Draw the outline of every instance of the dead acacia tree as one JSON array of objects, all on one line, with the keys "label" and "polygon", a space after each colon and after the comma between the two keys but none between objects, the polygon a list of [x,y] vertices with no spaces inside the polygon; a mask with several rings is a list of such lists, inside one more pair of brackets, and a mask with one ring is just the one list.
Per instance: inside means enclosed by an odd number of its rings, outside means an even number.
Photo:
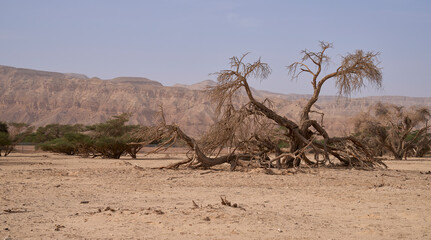
[{"label": "dead acacia tree", "polygon": [[[217,72],[217,85],[209,89],[210,98],[216,105],[216,110],[219,120],[199,142],[185,135],[177,126],[163,124],[158,129],[185,140],[195,153],[196,166],[206,167],[229,162],[234,168],[240,159],[253,159],[266,160],[270,165],[275,162],[277,167],[298,167],[301,162],[311,165],[323,165],[331,163],[330,154],[345,165],[360,168],[372,168],[386,165],[374,158],[367,146],[353,137],[331,138],[322,126],[317,121],[310,118],[311,107],[317,102],[323,85],[330,80],[334,79],[340,95],[347,95],[362,88],[367,81],[373,85],[380,87],[382,82],[382,74],[377,62],[378,53],[358,51],[344,56],[339,66],[334,72],[322,76],[323,70],[330,59],[326,52],[333,45],[321,42],[319,52],[303,51],[302,61],[291,64],[288,68],[290,74],[294,79],[304,72],[311,75],[314,92],[302,110],[298,123],[276,113],[272,108],[269,99],[260,100],[255,98],[249,85],[249,79],[255,79],[262,80],[268,77],[271,72],[270,66],[259,59],[252,63],[245,63],[246,54],[240,57],[232,57],[230,61],[231,69]],[[276,143],[280,140],[290,142],[290,149],[280,149]],[[312,149],[316,156],[314,160],[307,159],[306,153]],[[230,149],[227,155],[218,157],[222,148]],[[280,134],[273,134],[278,126],[285,130]],[[177,167],[183,164],[190,164],[190,160],[169,167]],[[239,100],[244,94],[247,99],[242,105]],[[215,159],[207,156],[212,154],[216,154]],[[319,155],[323,155],[323,159],[319,159]]]},{"label": "dead acacia tree", "polygon": [[[382,84],[382,77],[381,68],[377,67],[379,63],[377,58],[380,53],[370,52],[365,52],[359,49],[354,53],[349,53],[342,57],[342,60],[336,70],[328,74],[322,72],[330,62],[330,58],[325,52],[332,47],[331,43],[320,42],[320,52],[313,52],[306,49],[302,51],[303,56],[302,61],[296,62],[288,66],[289,73],[293,79],[297,78],[302,74],[308,74],[311,78],[311,84],[313,88],[313,93],[300,113],[300,118],[298,127],[300,133],[308,140],[313,134],[312,127],[323,138],[325,146],[331,142],[336,142],[345,144],[347,142],[355,146],[359,146],[357,141],[350,137],[342,138],[330,139],[327,133],[324,129],[317,121],[310,119],[310,114],[312,106],[317,102],[322,88],[328,81],[334,79],[339,95],[349,95],[354,92],[359,91],[364,87],[366,82],[379,88]],[[296,138],[291,141],[293,150],[299,149],[306,143],[299,138]],[[341,161],[345,161],[345,158],[335,156]],[[329,158],[325,151],[325,158]],[[306,160],[306,156],[302,157]]]},{"label": "dead acacia tree", "polygon": [[163,140],[155,150],[149,153],[159,152],[168,148],[178,141],[183,141],[191,150],[187,160],[169,165],[165,168],[177,168],[183,165],[193,168],[207,168],[224,163],[230,163],[232,171],[244,160],[248,162],[255,159],[259,166],[261,166],[266,163],[268,153],[274,151],[277,147],[272,141],[277,134],[275,127],[271,129],[271,124],[268,119],[255,113],[247,104],[239,109],[230,108],[210,130],[208,133],[198,140],[188,136],[175,124],[167,124],[163,112],[161,108],[159,119],[159,124],[138,133],[139,138],[146,143],[156,140]]},{"label": "dead acacia tree", "polygon": [[355,119],[355,132],[358,137],[368,142],[380,151],[385,150],[392,154],[394,158],[399,160],[411,154],[415,156],[424,154],[429,151],[429,137],[427,132],[430,128],[428,122],[431,117],[430,109],[423,107],[412,107],[408,109],[404,107],[391,104],[379,103],[370,107],[369,111],[359,114]]}]

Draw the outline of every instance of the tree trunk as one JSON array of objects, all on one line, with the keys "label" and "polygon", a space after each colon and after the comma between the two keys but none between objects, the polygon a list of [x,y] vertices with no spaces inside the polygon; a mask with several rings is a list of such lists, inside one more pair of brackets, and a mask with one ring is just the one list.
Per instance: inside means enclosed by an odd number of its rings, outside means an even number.
[{"label": "tree trunk", "polygon": [[5,156],[9,155],[14,149],[15,146],[13,145],[10,145],[6,146],[6,147],[4,155]]},{"label": "tree trunk", "polygon": [[402,155],[394,154],[394,159],[397,160],[402,160]]}]

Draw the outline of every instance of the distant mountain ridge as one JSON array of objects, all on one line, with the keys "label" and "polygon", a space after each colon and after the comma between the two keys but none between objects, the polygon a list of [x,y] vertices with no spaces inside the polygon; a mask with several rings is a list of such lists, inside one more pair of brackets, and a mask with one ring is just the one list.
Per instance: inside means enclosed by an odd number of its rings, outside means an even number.
[{"label": "distant mountain ridge", "polygon": [[[60,73],[0,66],[0,121],[23,122],[37,126],[41,126],[51,123],[72,124],[77,123],[92,124],[104,121],[112,116],[127,112],[134,113],[129,123],[134,124],[152,125],[156,122],[155,115],[162,105],[168,121],[176,123],[192,136],[197,136],[203,133],[216,119],[213,105],[209,100],[207,93],[201,90],[209,86],[214,86],[216,82],[209,80],[190,85],[179,84],[169,87],[150,79],[138,77],[121,77],[110,80],[102,80],[98,78],[89,78],[85,75],[72,73]],[[423,98],[388,96],[378,97],[355,98],[351,99],[333,96],[322,96],[316,104],[316,109],[325,113],[324,124],[328,131],[333,134],[340,135],[347,134],[351,130],[350,117],[379,101],[392,103],[406,106],[419,105],[431,107],[431,98]],[[272,100],[274,109],[279,113],[295,120],[308,95],[282,94],[263,91],[253,89],[255,96],[261,99],[268,98]]]},{"label": "distant mountain ridge", "polygon": [[215,81],[211,80],[204,80],[204,81],[197,83],[189,85],[183,84],[176,84],[172,86],[175,87],[179,87],[188,89],[193,90],[204,90],[208,88],[208,87],[212,87],[217,85],[217,83]]},{"label": "distant mountain ridge", "polygon": [[122,83],[139,84],[144,85],[163,86],[162,84],[156,81],[151,80],[147,78],[137,77],[118,77],[110,80],[111,82]]}]

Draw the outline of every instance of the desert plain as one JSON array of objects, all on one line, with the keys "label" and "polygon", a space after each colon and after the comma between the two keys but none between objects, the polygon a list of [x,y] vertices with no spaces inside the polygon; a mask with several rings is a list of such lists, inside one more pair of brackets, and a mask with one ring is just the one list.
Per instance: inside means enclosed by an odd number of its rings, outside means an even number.
[{"label": "desert plain", "polygon": [[[350,169],[328,168],[302,168],[298,170],[256,169],[243,168],[233,172],[226,165],[204,170],[178,170],[156,169],[187,157],[183,152],[172,150],[168,152],[148,155],[140,154],[136,160],[126,157],[117,160],[96,158],[86,158],[42,152],[18,152],[0,158],[0,239],[305,239],[431,239],[431,158],[396,161],[390,160],[385,161],[389,168],[369,171]],[[231,206],[223,204],[221,199],[228,201]]]}]

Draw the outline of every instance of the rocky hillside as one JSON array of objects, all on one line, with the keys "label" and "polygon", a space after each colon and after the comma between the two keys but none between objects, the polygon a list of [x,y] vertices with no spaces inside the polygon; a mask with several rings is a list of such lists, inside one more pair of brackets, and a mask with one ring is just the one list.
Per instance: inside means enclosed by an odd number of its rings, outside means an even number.
[{"label": "rocky hillside", "polygon": [[[62,73],[49,72],[0,66],[0,121],[24,122],[39,126],[51,123],[72,124],[77,123],[90,124],[104,121],[112,116],[127,112],[133,113],[130,123],[137,124],[152,125],[155,121],[155,114],[162,105],[168,121],[176,123],[182,127],[190,134],[196,136],[200,134],[215,121],[214,110],[203,88],[216,84],[209,80],[192,85],[176,85],[172,87],[164,86],[158,82],[144,78],[128,77],[121,77],[110,80],[102,80],[98,78],[89,78],[82,74]],[[350,99],[327,96],[323,96],[316,105],[317,109],[325,113],[325,125],[330,133],[340,135],[350,132],[349,123],[350,117],[378,101],[395,103],[407,106],[418,105],[425,105],[431,108],[431,98],[393,97],[373,97]],[[296,118],[300,108],[304,103],[307,95],[300,95],[292,94],[286,95],[254,90],[256,96],[262,98],[269,98],[273,101],[274,107],[278,112],[291,118]]]}]

